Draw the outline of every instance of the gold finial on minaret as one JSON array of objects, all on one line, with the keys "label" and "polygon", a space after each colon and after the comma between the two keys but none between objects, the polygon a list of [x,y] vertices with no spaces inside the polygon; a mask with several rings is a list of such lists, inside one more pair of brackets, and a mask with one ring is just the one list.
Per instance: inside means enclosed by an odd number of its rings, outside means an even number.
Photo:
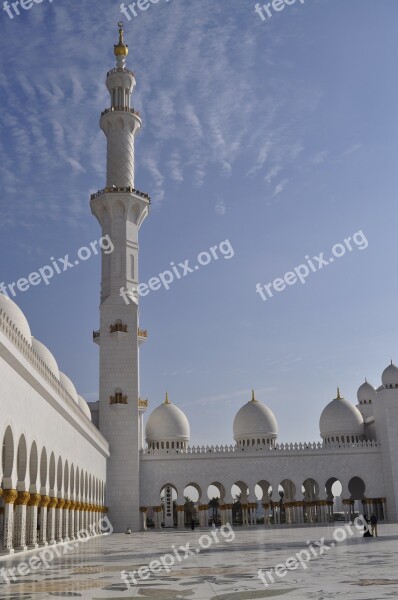
[{"label": "gold finial on minaret", "polygon": [[341,399],[340,390],[339,386],[338,388],[337,386],[337,399]]},{"label": "gold finial on minaret", "polygon": [[168,397],[168,393],[166,390],[166,394],[164,404],[171,404]]},{"label": "gold finial on minaret", "polygon": [[114,45],[114,53],[116,57],[126,57],[128,54],[128,47],[124,42],[124,38],[123,21],[118,22],[119,32],[119,43],[116,45]]}]

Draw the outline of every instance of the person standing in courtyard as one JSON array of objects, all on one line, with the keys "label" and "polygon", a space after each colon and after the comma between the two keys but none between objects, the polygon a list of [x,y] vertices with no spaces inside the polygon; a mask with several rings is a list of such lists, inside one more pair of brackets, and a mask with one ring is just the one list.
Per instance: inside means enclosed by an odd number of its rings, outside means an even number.
[{"label": "person standing in courtyard", "polygon": [[373,512],[370,518],[371,530],[373,537],[378,537],[377,526],[378,521],[377,517]]}]

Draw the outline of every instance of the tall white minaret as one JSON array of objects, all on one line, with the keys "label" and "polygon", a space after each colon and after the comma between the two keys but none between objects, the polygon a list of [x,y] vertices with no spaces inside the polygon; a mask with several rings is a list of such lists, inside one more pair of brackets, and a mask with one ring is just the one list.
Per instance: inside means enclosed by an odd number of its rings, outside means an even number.
[{"label": "tall white minaret", "polygon": [[110,444],[111,457],[108,463],[106,500],[109,507],[109,517],[115,531],[120,532],[129,527],[133,530],[139,530],[139,453],[142,443],[142,412],[145,408],[145,402],[139,400],[139,343],[146,339],[146,332],[139,330],[138,285],[138,231],[148,213],[150,201],[149,196],[136,190],[134,186],[134,147],[135,137],[141,126],[140,114],[130,107],[130,99],[136,84],[134,74],[125,67],[128,49],[123,40],[123,23],[119,22],[119,42],[115,47],[116,67],[107,73],[106,83],[111,99],[111,106],[101,114],[100,125],[107,138],[107,177],[106,188],[91,196],[91,209],[102,227],[102,235],[111,237],[114,248],[112,253],[102,255],[101,301],[100,310],[100,330],[93,335],[100,348],[99,428]]}]

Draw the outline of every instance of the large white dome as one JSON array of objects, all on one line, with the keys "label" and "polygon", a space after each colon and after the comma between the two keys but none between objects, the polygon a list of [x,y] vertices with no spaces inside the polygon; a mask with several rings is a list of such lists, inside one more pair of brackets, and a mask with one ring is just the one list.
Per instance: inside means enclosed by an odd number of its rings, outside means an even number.
[{"label": "large white dome", "polygon": [[253,392],[251,401],[245,404],[238,412],[235,417],[233,425],[233,432],[235,441],[261,439],[259,440],[267,439],[271,440],[276,438],[278,434],[278,427],[275,415],[270,408],[261,402],[256,400]]},{"label": "large white dome", "polygon": [[44,362],[59,380],[60,375],[58,366],[56,361],[54,357],[48,348],[43,344],[33,337],[32,338],[32,346],[35,351]]},{"label": "large white dome", "polygon": [[320,433],[322,438],[338,437],[343,436],[352,436],[362,438],[364,434],[364,423],[363,418],[358,408],[348,401],[340,396],[339,390],[337,397],[328,404],[323,411],[320,418]]},{"label": "large white dome", "polygon": [[78,397],[76,389],[73,383],[72,382],[64,373],[60,372],[60,381],[66,390],[74,400],[78,405]]},{"label": "large white dome", "polygon": [[382,381],[383,387],[394,387],[398,386],[398,370],[397,366],[392,363],[392,360],[391,363],[383,372],[382,377]]},{"label": "large white dome", "polygon": [[189,441],[190,435],[190,428],[188,420],[182,410],[168,400],[168,396],[166,394],[166,401],[162,404],[153,410],[148,419],[145,430],[146,440],[148,444],[159,442],[181,442],[186,445]]},{"label": "large white dome", "polygon": [[87,402],[86,401],[82,396],[78,395],[78,404],[81,409],[88,419],[92,420],[92,417],[90,409]]},{"label": "large white dome", "polygon": [[0,293],[0,310],[2,310],[19,331],[26,339],[31,344],[31,333],[30,329],[29,324],[24,314],[20,308],[11,300],[5,295]]},{"label": "large white dome", "polygon": [[368,403],[369,401],[373,401],[374,397],[375,397],[376,391],[374,387],[366,380],[365,381],[358,389],[357,394],[357,398],[359,403]]}]

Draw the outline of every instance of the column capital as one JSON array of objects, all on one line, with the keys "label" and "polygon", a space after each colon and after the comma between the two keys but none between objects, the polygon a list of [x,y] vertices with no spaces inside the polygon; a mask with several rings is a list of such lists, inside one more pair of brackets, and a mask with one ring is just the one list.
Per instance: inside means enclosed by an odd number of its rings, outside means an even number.
[{"label": "column capital", "polygon": [[26,491],[20,491],[19,493],[18,491],[17,497],[15,503],[15,505],[20,506],[25,506],[28,504],[30,497],[30,493]]},{"label": "column capital", "polygon": [[57,503],[55,507],[57,509],[62,509],[64,506],[66,501],[64,500],[66,499],[59,498],[58,500],[57,498]]},{"label": "column capital", "polygon": [[3,490],[3,494],[4,502],[7,504],[14,504],[15,501],[18,495],[18,494],[17,490],[13,489],[5,489],[7,490]]},{"label": "column capital", "polygon": [[41,495],[37,493],[32,493],[31,495],[30,493],[30,498],[28,502],[28,506],[38,507],[41,499]]},{"label": "column capital", "polygon": [[[148,510],[148,508],[144,506],[141,506],[140,508],[140,512],[142,513],[146,513]],[[101,511],[102,513],[102,508]]]},{"label": "column capital", "polygon": [[65,500],[64,507],[62,507],[66,510],[69,510],[72,503],[71,500]]},{"label": "column capital", "polygon": [[50,497],[46,495],[42,495],[40,501],[39,505],[41,508],[45,508],[48,507],[49,503],[50,503],[51,499]]}]

